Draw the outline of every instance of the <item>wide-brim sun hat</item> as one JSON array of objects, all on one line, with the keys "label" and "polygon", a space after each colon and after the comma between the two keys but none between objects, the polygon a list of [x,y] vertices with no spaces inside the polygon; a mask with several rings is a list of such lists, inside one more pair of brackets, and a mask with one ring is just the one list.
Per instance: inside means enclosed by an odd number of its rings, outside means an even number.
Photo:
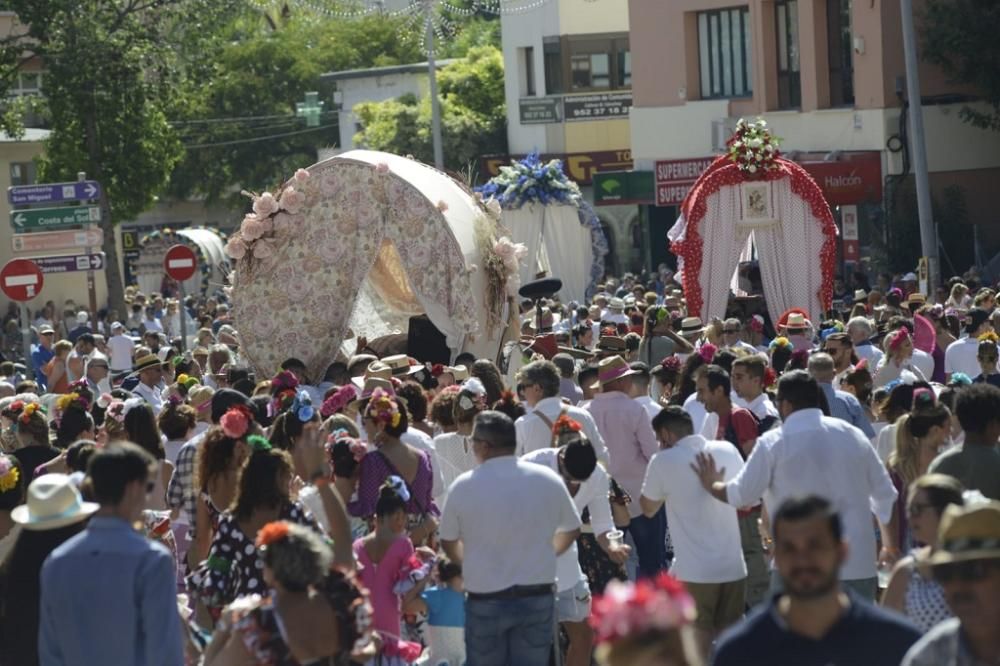
[{"label": "wide-brim sun hat", "polygon": [[638,374],[638,372],[632,369],[626,361],[620,356],[616,355],[602,359],[598,365],[598,380],[590,386],[591,390],[599,390],[607,384],[623,378]]},{"label": "wide-brim sun hat", "polygon": [[922,563],[927,566],[936,566],[959,562],[990,559],[1000,560],[1000,502],[992,501],[967,506],[949,505],[942,514],[939,530],[938,544]]},{"label": "wide-brim sun hat", "polygon": [[96,503],[83,501],[81,494],[71,478],[64,474],[47,474],[35,479],[28,487],[26,504],[15,507],[11,512],[11,520],[26,530],[37,531],[51,530],[77,523],[93,515],[101,506]]}]

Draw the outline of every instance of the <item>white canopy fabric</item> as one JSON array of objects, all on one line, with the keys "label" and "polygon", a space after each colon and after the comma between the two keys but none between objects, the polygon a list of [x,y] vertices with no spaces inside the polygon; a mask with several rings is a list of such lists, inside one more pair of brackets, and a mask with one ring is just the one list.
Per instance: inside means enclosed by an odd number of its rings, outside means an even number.
[{"label": "white canopy fabric", "polygon": [[182,244],[192,248],[198,257],[199,266],[194,276],[184,282],[183,286],[186,294],[194,294],[211,293],[224,286],[230,259],[225,255],[223,237],[216,229],[199,227],[167,231],[157,231],[143,237],[140,241],[139,255],[133,266],[133,274],[141,291],[147,294],[161,291],[165,275],[164,260],[167,250],[175,244]]},{"label": "white canopy fabric", "polygon": [[584,303],[587,289],[591,281],[591,267],[593,262],[592,229],[580,223],[577,207],[568,205],[544,205],[533,203],[517,209],[504,209],[502,217],[504,226],[512,233],[512,241],[525,244],[527,255],[520,274],[522,284],[535,279],[536,273],[545,272],[550,276],[560,278],[564,284],[559,294],[563,302],[576,301]]},{"label": "white canopy fabric", "polygon": [[489,359],[497,355],[503,330],[487,330],[486,281],[478,236],[495,225],[479,202],[464,187],[446,175],[419,162],[387,153],[357,150],[346,153],[309,167],[309,180],[296,186],[306,195],[306,207],[275,230],[275,255],[264,260],[239,260],[233,282],[233,313],[246,355],[261,374],[271,374],[286,357],[302,358],[313,374],[321,376],[350,332],[372,338],[392,332],[405,332],[409,316],[424,313],[445,336],[454,355],[464,350]]}]

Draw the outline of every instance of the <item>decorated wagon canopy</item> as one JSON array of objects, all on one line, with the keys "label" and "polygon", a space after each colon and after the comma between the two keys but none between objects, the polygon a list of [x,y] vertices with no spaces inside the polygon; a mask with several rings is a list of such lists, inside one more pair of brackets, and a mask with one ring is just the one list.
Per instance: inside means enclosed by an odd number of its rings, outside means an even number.
[{"label": "decorated wagon canopy", "polygon": [[513,241],[526,246],[525,260],[520,272],[521,282],[530,281],[541,273],[561,279],[563,284],[560,295],[564,302],[575,301],[583,303],[604,277],[604,258],[608,251],[607,240],[595,211],[583,198],[578,185],[566,176],[561,161],[556,159],[543,163],[534,152],[524,159],[500,168],[500,173],[477,191],[485,197],[497,200],[502,206],[502,225],[510,231]]},{"label": "decorated wagon canopy", "polygon": [[681,215],[668,234],[671,251],[678,256],[689,314],[707,320],[725,315],[729,292],[741,255],[745,256],[752,245],[758,256],[768,312],[774,322],[789,308],[801,308],[816,322],[831,307],[836,251],[837,229],[830,210],[818,185],[802,167],[779,156],[778,139],[771,134],[762,118],[751,122],[741,119],[728,143],[728,153],[716,159],[694,184],[682,204]]},{"label": "decorated wagon canopy", "polygon": [[229,259],[224,251],[225,239],[223,233],[211,228],[197,227],[176,230],[166,229],[154,231],[140,238],[138,256],[132,264],[132,273],[140,290],[145,293],[167,293],[173,290],[165,288],[168,279],[165,274],[164,261],[167,250],[175,244],[182,244],[192,248],[198,259],[198,269],[193,277],[184,282],[185,294],[209,295],[224,286],[229,269]]},{"label": "decorated wagon canopy", "polygon": [[382,152],[355,150],[297,171],[278,194],[253,195],[253,209],[225,248],[236,264],[232,279],[232,311],[246,357],[262,375],[272,374],[286,357],[302,358],[312,373],[320,377],[350,334],[372,338],[391,332],[406,332],[409,317],[424,314],[443,335],[453,355],[467,350],[481,357],[496,357],[502,343],[506,317],[517,282],[516,247],[498,233],[498,207],[487,208],[469,190],[445,174],[414,160]]}]

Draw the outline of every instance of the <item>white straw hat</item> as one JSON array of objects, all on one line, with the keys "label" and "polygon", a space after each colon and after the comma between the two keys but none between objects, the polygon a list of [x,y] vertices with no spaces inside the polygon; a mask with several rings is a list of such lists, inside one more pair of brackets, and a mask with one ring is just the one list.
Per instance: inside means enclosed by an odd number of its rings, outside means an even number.
[{"label": "white straw hat", "polygon": [[24,529],[40,531],[60,528],[84,520],[99,509],[99,504],[83,501],[80,492],[69,476],[62,474],[46,474],[34,480],[28,487],[26,504],[15,507],[11,512],[11,518],[14,522],[22,525]]}]

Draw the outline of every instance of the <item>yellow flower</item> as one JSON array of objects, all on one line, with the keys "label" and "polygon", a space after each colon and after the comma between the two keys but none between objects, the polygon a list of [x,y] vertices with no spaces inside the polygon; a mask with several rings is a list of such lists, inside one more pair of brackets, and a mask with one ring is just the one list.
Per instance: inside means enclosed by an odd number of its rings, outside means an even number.
[{"label": "yellow flower", "polygon": [[12,489],[17,485],[19,478],[19,472],[16,466],[11,465],[6,473],[0,477],[0,492],[6,492]]}]

